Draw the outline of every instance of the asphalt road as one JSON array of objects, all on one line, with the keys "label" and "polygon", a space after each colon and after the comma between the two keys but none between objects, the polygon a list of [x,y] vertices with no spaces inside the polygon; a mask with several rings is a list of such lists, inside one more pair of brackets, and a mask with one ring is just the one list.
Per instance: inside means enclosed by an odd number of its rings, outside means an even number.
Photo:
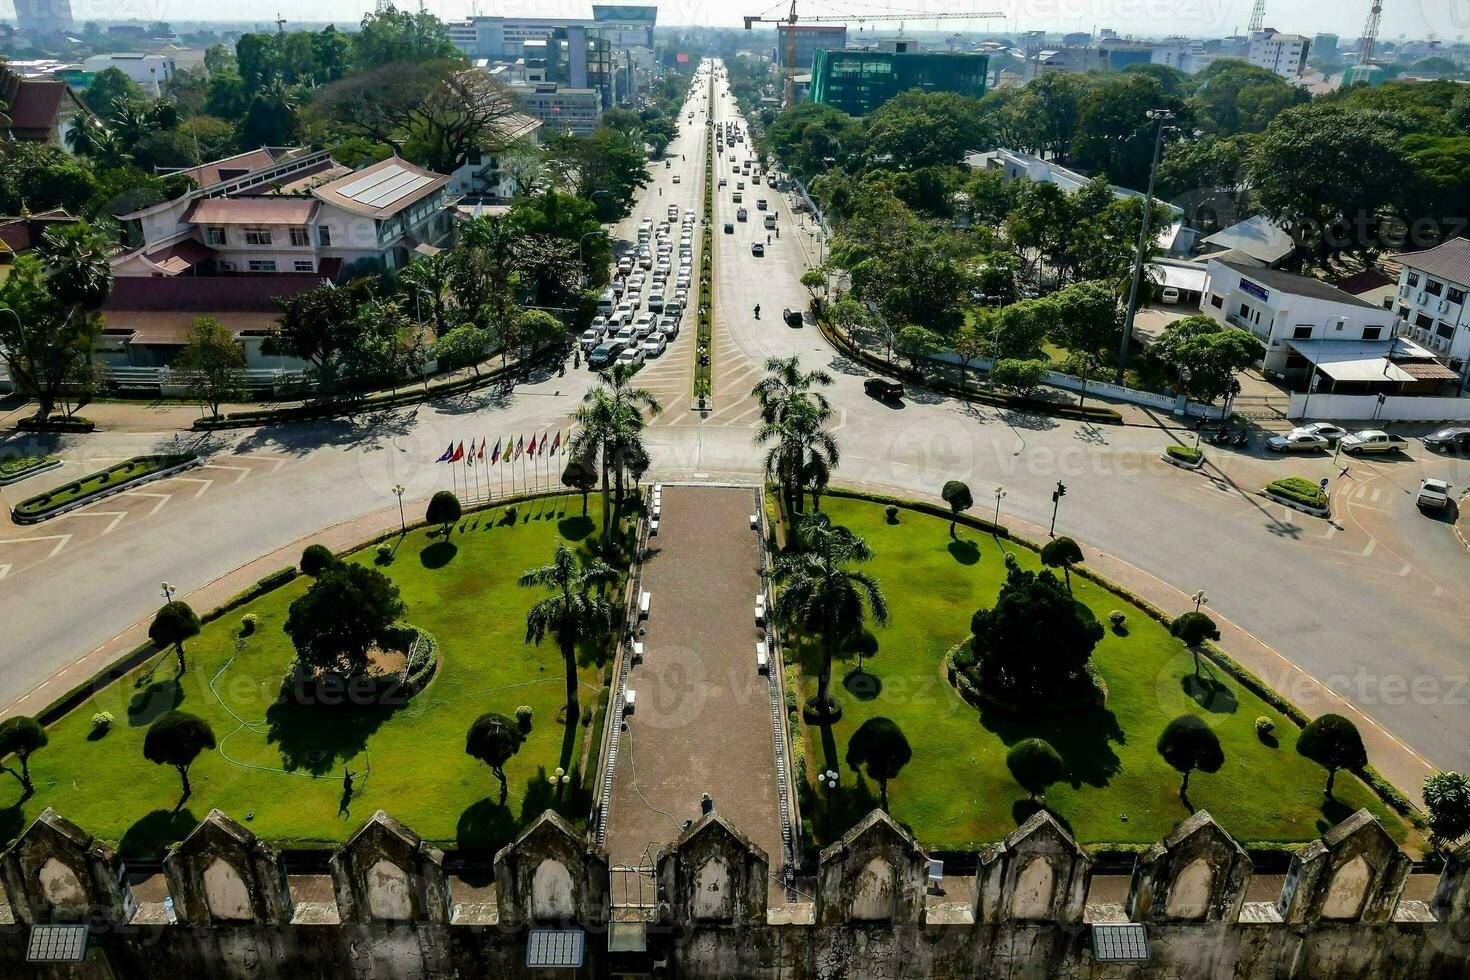
[{"label": "asphalt road", "polygon": [[[667,354],[646,366],[642,379],[666,405],[647,435],[658,476],[670,479],[753,478],[762,455],[751,443],[757,413],[749,392],[766,357],[796,354],[831,371],[843,456],[835,480],[933,497],[948,478],[970,483],[980,513],[994,512],[996,486],[1005,488],[999,512],[1046,526],[1057,480],[1068,485],[1056,528],[1179,587],[1179,612],[1189,592],[1203,588],[1217,610],[1296,662],[1440,768],[1470,768],[1470,659],[1463,637],[1470,614],[1467,557],[1448,522],[1419,514],[1413,499],[1420,477],[1431,474],[1470,487],[1470,460],[1436,457],[1415,444],[1402,457],[1348,463],[1211,447],[1203,475],[1173,469],[1157,458],[1166,441],[1186,437],[1161,427],[1103,427],[1004,412],[912,389],[899,407],[874,401],[861,391],[867,371],[833,352],[813,326],[786,327],[779,310],[807,302],[798,278],[818,248],[778,193],[746,184],[746,201],[765,195],[783,231],[760,259],[750,254],[754,223],[722,233],[734,183],[725,160],[716,216],[714,408],[704,415],[691,410],[693,317]],[[448,441],[557,428],[591,384],[591,375],[568,368],[565,374],[361,420],[264,430],[200,441],[218,468],[186,475],[214,482],[143,487],[168,497],[117,498],[37,528],[0,527],[0,704],[9,702],[139,619],[158,602],[158,583],[168,580],[185,593],[259,556],[332,524],[392,505],[391,486],[402,482],[412,503],[451,483],[446,468],[433,463]],[[644,214],[661,216],[669,201],[697,207],[702,118],[670,147],[671,167],[652,166],[653,182],[616,233],[627,240]],[[172,432],[152,437],[101,434],[53,439],[74,477],[107,455],[125,456],[171,444]],[[1286,475],[1331,479],[1335,516],[1328,522],[1291,511],[1254,494],[1267,480]],[[65,477],[50,474],[0,492],[8,505]],[[734,117],[733,102],[716,100],[716,119]],[[1307,702],[1309,714],[1332,708]]]}]

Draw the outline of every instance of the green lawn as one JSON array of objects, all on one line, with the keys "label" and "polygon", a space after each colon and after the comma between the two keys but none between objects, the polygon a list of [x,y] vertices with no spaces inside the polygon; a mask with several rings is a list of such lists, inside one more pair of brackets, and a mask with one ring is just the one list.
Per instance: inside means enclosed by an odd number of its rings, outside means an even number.
[{"label": "green lawn", "polygon": [[[546,781],[552,768],[579,769],[587,727],[557,724],[565,693],[560,655],[552,637],[538,648],[524,642],[525,614],[544,593],[515,584],[524,569],[549,563],[559,539],[581,549],[596,538],[596,518],[582,518],[580,500],[560,497],[521,504],[514,525],[498,509],[469,515],[445,543],[437,530],[411,530],[384,571],[400,586],[410,621],[436,635],[443,655],[437,675],[406,707],[393,710],[282,706],[273,702],[295,653],[282,629],[288,606],[311,582],[303,577],[215,621],[187,645],[189,671],[176,683],[171,651],[105,690],[49,729],[50,743],[31,759],[38,793],[18,807],[19,783],[0,773],[0,841],[8,840],[47,806],[130,853],[156,853],[165,842],[178,839],[215,806],[283,847],[327,846],[341,841],[378,808],[386,809],[426,838],[447,847],[498,847],[545,808],[555,806],[575,821],[585,820],[589,802],[579,774],[558,793]],[[141,746],[148,723],[173,706],[204,717],[214,729],[220,750],[202,755],[191,770],[195,790],[181,813],[172,813],[181,791],[177,773],[145,761]],[[473,718],[489,710],[512,716],[520,704],[534,708],[533,728],[518,755],[506,767],[510,790],[507,807],[498,805],[498,784],[488,768],[464,754],[465,733]],[[598,706],[601,651],[585,651],[581,705]],[[347,812],[339,812],[344,765],[354,771],[359,792]],[[109,710],[117,721],[107,736],[91,740],[91,716]],[[238,641],[241,618],[247,611],[259,617],[254,634]],[[351,560],[373,561],[371,547]]]},{"label": "green lawn", "polygon": [[[831,837],[839,835],[876,805],[879,787],[846,765],[847,739],[864,720],[884,715],[898,724],[912,747],[912,759],[887,788],[892,815],[931,848],[971,850],[1001,837],[1032,811],[1004,764],[1009,745],[1033,735],[1049,740],[1063,757],[1068,775],[1048,793],[1046,802],[1084,843],[1149,844],[1159,839],[1189,813],[1177,796],[1180,778],[1156,753],[1155,742],[1168,721],[1185,712],[1207,715],[1225,750],[1226,763],[1217,774],[1194,773],[1189,794],[1194,807],[1208,809],[1242,844],[1308,841],[1361,806],[1369,807],[1397,839],[1404,840],[1411,829],[1355,777],[1339,777],[1335,803],[1324,806],[1325,770],[1295,753],[1296,726],[1214,667],[1209,670],[1214,694],[1196,700],[1191,655],[1161,626],[1099,586],[1072,575],[1073,590],[1104,625],[1115,608],[1127,613],[1127,637],[1108,632],[1093,657],[1110,690],[1107,706],[1059,719],[1027,719],[982,712],[960,698],[940,667],[945,651],[966,637],[973,610],[993,603],[1004,574],[1001,542],[978,531],[962,528],[960,543],[950,542],[947,521],[906,510],[890,526],[879,504],[827,496],[821,508],[867,540],[876,556],[865,568],[881,581],[890,604],[891,624],[877,633],[880,648],[864,667],[882,683],[877,696],[863,701],[842,686],[855,662],[834,663],[833,689],[845,713],[830,730],[804,724],[808,773],[832,768],[842,774],[833,809]],[[828,841],[826,790],[809,794],[803,813],[818,841]],[[802,697],[815,693],[819,657],[814,643],[801,643]],[[1254,733],[1259,715],[1273,719],[1280,745],[1268,747]],[[1013,542],[1002,543],[1027,569],[1040,566],[1034,553]]]}]

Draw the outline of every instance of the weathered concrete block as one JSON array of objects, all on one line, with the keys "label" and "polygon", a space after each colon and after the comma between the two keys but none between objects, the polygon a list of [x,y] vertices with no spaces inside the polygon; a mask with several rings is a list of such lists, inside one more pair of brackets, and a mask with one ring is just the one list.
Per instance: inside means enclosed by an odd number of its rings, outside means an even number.
[{"label": "weathered concrete block", "polygon": [[815,917],[817,924],[896,922],[922,923],[925,918],[925,898],[927,887],[927,856],[915,841],[882,810],[875,809],[840,840],[821,851],[819,865]]},{"label": "weathered concrete block", "polygon": [[668,923],[766,924],[769,861],[765,851],[725,821],[716,811],[704,815],[676,840],[661,851],[656,860],[660,921]]},{"label": "weathered concrete block", "polygon": [[330,857],[330,866],[336,898],[342,922],[428,922],[447,925],[450,919],[450,891],[443,869],[443,854],[381,809]]},{"label": "weathered concrete block", "polygon": [[992,923],[1013,920],[1052,920],[1065,925],[1082,922],[1091,864],[1090,859],[1052,816],[1044,810],[1038,812],[1004,839],[982,852],[977,873],[974,921]]},{"label": "weathered concrete block", "polygon": [[1320,920],[1382,922],[1390,921],[1412,864],[1368,810],[1363,808],[1294,855],[1277,907],[1283,921],[1290,923],[1314,923]]},{"label": "weathered concrete block", "polygon": [[1207,811],[1200,810],[1178,825],[1169,835],[1138,858],[1133,872],[1128,903],[1129,918],[1137,922],[1198,921],[1237,921],[1251,879],[1252,863],[1245,851],[1213,819]]},{"label": "weathered concrete block", "polygon": [[609,867],[607,854],[584,834],[580,834],[560,815],[548,809],[517,839],[497,852],[494,863],[500,924],[507,925],[592,924],[606,922],[608,912]]},{"label": "weathered concrete block", "polygon": [[1433,898],[1431,908],[1440,922],[1459,924],[1464,931],[1470,934],[1470,843],[1466,843],[1451,853],[1447,859]]},{"label": "weathered concrete block", "polygon": [[216,808],[182,841],[171,848],[163,863],[177,918],[184,923],[202,925],[217,922],[290,922],[292,907],[285,869],[278,852]]},{"label": "weathered concrete block", "polygon": [[135,906],[115,852],[48,807],[0,857],[0,870],[9,904],[16,921],[27,925],[54,922],[102,921],[119,924],[129,921]]}]

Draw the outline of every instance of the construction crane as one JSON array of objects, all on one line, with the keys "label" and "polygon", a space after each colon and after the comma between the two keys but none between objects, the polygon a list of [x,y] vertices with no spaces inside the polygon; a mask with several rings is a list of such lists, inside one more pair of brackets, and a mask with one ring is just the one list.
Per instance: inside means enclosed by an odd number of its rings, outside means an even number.
[{"label": "construction crane", "polygon": [[1360,41],[1360,48],[1359,65],[1365,67],[1371,63],[1381,22],[1382,8],[1382,0],[1372,0],[1372,5]]},{"label": "construction crane", "polygon": [[1249,34],[1253,35],[1263,30],[1266,4],[1266,0],[1255,0],[1253,11],[1249,26]]},{"label": "construction crane", "polygon": [[[796,33],[794,29],[798,21],[797,0],[792,0],[786,17],[771,17],[764,14],[743,16],[745,30],[751,30],[755,23],[768,23],[776,25],[778,33],[782,27],[788,27],[784,71],[783,107],[790,107],[795,101],[796,47]],[[1004,18],[1006,14],[998,12],[974,12],[970,13],[943,13],[939,14],[903,13],[805,16],[799,19],[807,23],[845,23],[852,20],[862,23],[870,21],[906,21],[975,20]]]},{"label": "construction crane", "polygon": [[278,34],[284,34],[284,27],[287,22],[278,12],[277,14],[277,18],[274,22],[277,27]]}]

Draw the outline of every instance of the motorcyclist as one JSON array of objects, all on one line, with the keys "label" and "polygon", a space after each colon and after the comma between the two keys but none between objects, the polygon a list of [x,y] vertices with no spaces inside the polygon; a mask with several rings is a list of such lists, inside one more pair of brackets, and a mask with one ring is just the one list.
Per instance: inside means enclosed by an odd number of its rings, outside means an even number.
[{"label": "motorcyclist", "polygon": [[768,233],[767,240],[767,244],[770,245],[772,241],[772,236]]},{"label": "motorcyclist", "polygon": [[756,304],[754,308],[754,318],[758,320],[760,319],[760,310],[761,308],[759,304]]},{"label": "motorcyclist", "polygon": [[778,240],[780,236],[780,230],[778,225],[775,232],[775,236]]}]

